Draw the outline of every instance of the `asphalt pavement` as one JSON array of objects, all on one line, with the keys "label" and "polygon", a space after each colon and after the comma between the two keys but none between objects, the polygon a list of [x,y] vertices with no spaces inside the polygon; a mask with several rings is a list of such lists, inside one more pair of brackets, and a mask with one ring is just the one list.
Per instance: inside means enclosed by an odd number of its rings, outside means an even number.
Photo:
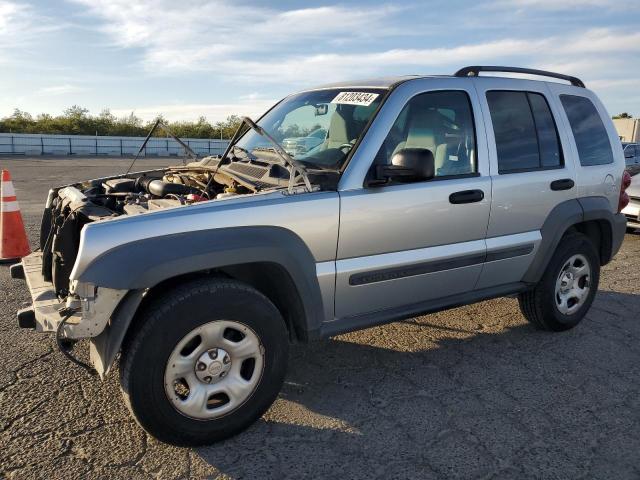
[{"label": "asphalt pavement", "polygon": [[[616,259],[603,269],[600,290],[588,315],[576,329],[562,333],[539,332],[525,322],[514,298],[498,299],[344,335],[292,349],[286,383],[276,404],[248,431],[222,443],[194,450],[167,446],[146,435],[131,418],[123,402],[115,371],[103,383],[67,362],[57,350],[52,336],[18,329],[14,313],[29,299],[24,283],[10,279],[7,266],[0,266],[0,478],[43,479],[107,478],[111,479],[170,478],[278,479],[323,478],[368,479],[378,478],[585,479],[640,479],[640,234],[628,234]],[[36,242],[41,211],[49,186],[125,171],[130,159],[98,158],[0,158],[0,168],[10,169],[32,245]],[[166,158],[140,161],[136,170],[176,162]]]}]

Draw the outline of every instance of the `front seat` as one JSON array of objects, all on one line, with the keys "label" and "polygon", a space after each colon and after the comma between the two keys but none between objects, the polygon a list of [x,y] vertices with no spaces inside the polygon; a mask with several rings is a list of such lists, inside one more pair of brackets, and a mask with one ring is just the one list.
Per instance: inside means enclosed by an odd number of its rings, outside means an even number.
[{"label": "front seat", "polygon": [[442,134],[439,128],[440,124],[439,114],[431,110],[421,110],[412,112],[408,122],[409,122],[406,140],[399,143],[394,150],[392,156],[400,150],[404,148],[423,148],[428,149],[433,153],[435,164],[435,171],[442,167],[446,158],[447,148],[446,143],[440,141]]},{"label": "front seat", "polygon": [[349,124],[344,116],[345,113],[344,108],[337,108],[332,116],[329,127],[326,142],[327,149],[335,149],[340,147],[345,144],[349,144],[351,140]]}]

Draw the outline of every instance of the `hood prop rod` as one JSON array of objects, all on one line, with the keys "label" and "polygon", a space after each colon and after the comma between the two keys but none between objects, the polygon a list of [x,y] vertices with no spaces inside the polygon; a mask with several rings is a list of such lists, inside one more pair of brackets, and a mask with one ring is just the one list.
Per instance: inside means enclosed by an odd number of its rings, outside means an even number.
[{"label": "hood prop rod", "polygon": [[[186,144],[169,129],[167,125],[164,124],[160,118],[158,118],[150,130],[135,156],[132,162],[127,170],[124,175],[129,174],[137,160],[155,131],[159,127],[166,133],[170,136],[184,148],[185,152],[190,158],[195,159],[197,158],[197,154]],[[183,157],[183,165],[187,164]]]}]

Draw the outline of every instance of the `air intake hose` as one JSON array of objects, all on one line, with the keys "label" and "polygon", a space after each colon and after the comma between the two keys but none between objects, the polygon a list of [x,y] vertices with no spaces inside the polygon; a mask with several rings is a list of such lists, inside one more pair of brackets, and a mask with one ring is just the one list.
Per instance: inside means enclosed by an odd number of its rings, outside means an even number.
[{"label": "air intake hose", "polygon": [[202,192],[196,188],[181,184],[165,182],[161,180],[148,177],[141,177],[137,179],[138,189],[145,191],[150,194],[157,197],[163,198],[171,194],[176,195],[199,194]]}]

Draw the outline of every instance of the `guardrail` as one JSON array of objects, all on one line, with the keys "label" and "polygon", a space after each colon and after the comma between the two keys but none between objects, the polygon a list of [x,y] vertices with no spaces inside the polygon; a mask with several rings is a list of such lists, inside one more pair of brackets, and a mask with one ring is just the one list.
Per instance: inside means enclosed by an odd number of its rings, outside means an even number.
[{"label": "guardrail", "polygon": [[[88,136],[80,135],[49,135],[0,133],[0,155],[85,155],[108,156],[124,156],[135,155],[144,141],[143,137]],[[185,150],[173,138],[165,138],[153,137],[148,142],[140,156],[185,156]],[[209,139],[189,139],[181,139],[196,153],[202,156],[223,154],[230,140]]]}]

